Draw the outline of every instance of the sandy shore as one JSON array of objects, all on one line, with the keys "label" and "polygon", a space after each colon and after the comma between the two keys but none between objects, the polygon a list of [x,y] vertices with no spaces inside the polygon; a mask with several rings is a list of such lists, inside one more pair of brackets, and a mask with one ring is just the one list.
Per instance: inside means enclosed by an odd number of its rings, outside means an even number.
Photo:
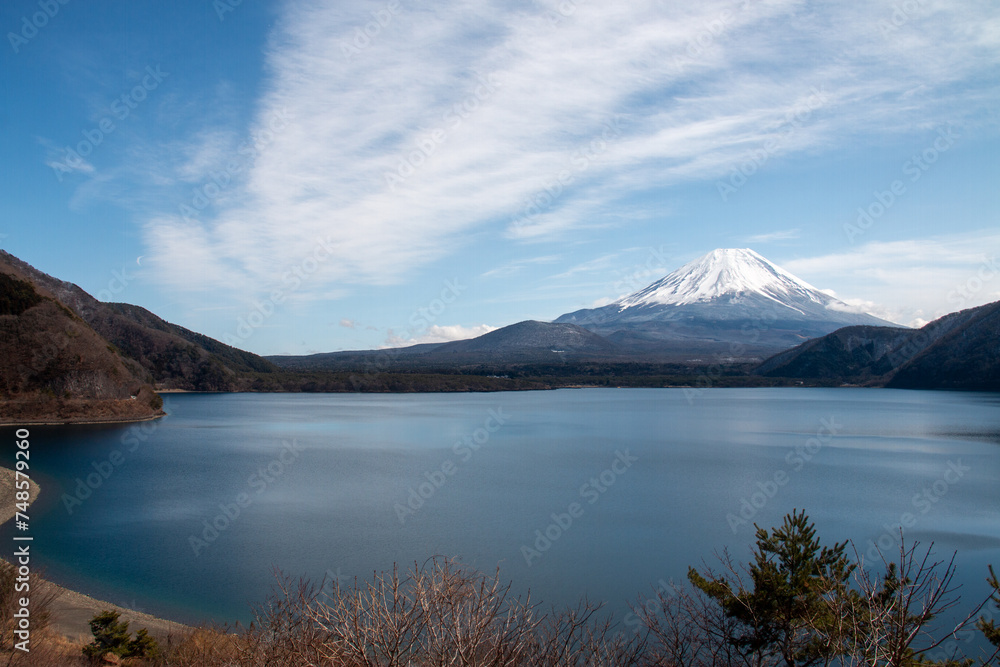
[{"label": "sandy shore", "polygon": [[[158,641],[165,642],[170,638],[175,642],[192,629],[188,626],[125,608],[67,589],[52,582],[48,582],[56,590],[57,596],[51,606],[51,629],[75,643],[88,643],[92,638],[89,622],[95,615],[105,610],[119,611],[122,620],[128,621],[132,631],[145,627]],[[14,480],[16,475],[14,471],[0,466],[0,524],[5,523],[15,516]],[[32,480],[30,488],[30,500],[32,501],[39,495],[40,489]]]},{"label": "sandy shore", "polygon": [[52,613],[50,625],[53,631],[75,643],[86,644],[93,639],[89,625],[89,620],[102,611],[111,610],[121,613],[120,621],[128,621],[132,633],[143,627],[163,645],[169,640],[175,644],[193,629],[188,626],[99,600],[75,591],[70,590],[52,583],[58,594],[51,607]]}]

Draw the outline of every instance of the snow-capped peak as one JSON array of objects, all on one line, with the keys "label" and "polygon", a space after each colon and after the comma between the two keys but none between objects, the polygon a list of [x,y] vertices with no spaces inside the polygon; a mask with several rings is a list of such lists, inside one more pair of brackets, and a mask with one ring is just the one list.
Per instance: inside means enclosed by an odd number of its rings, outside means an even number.
[{"label": "snow-capped peak", "polygon": [[772,263],[751,249],[717,249],[683,266],[645,288],[615,302],[619,311],[636,306],[659,305],[683,305],[713,301],[722,297],[735,297],[756,294],[799,311],[794,304],[803,300],[827,307],[834,299]]}]

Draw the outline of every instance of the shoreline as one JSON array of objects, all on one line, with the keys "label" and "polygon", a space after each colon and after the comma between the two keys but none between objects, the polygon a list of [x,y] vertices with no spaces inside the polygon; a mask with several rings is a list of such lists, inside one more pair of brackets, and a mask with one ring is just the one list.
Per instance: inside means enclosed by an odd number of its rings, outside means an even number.
[{"label": "shoreline", "polygon": [[21,427],[44,426],[79,425],[120,424],[124,424],[137,423],[156,420],[168,416],[167,413],[161,411],[160,414],[137,418],[123,419],[114,418],[104,419],[82,418],[78,419],[18,422],[0,422],[0,427]]},{"label": "shoreline", "polygon": [[[57,594],[50,606],[49,628],[56,634],[75,644],[87,644],[93,639],[89,624],[90,619],[105,610],[120,612],[122,621],[128,621],[132,632],[144,627],[160,642],[176,641],[196,628],[171,620],[160,618],[147,613],[126,608],[65,587],[42,576],[41,580]],[[14,494],[15,470],[0,466],[0,525],[5,524],[15,517]],[[41,493],[41,487],[31,479],[29,490],[29,504],[34,502]],[[0,559],[0,563],[11,564],[5,559]]]},{"label": "shoreline", "polygon": [[120,613],[120,621],[127,621],[132,632],[144,628],[161,643],[176,642],[184,635],[192,632],[195,628],[170,620],[94,598],[85,594],[62,586],[50,580],[44,579],[59,594],[51,604],[49,628],[54,632],[72,642],[84,644],[89,643],[93,638],[89,623],[91,618],[107,609]]},{"label": "shoreline", "polygon": [[[47,590],[55,593],[48,609],[50,615],[47,629],[57,635],[74,644],[82,645],[92,642],[93,636],[88,622],[95,616],[104,611],[111,610],[120,614],[120,621],[128,621],[131,633],[144,627],[159,643],[175,643],[194,630],[194,627],[108,602],[65,587],[40,574],[41,585],[39,590]],[[0,559],[0,566],[8,566],[12,565],[5,559]]]}]

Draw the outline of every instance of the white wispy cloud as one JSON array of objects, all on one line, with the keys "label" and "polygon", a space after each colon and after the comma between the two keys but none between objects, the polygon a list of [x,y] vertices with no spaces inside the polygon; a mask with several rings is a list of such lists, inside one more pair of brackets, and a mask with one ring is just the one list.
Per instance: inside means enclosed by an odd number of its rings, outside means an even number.
[{"label": "white wispy cloud", "polygon": [[[594,226],[628,223],[613,215],[634,194],[688,179],[719,179],[764,150],[768,160],[805,151],[820,151],[860,137],[921,130],[946,121],[959,125],[980,123],[999,95],[991,76],[1000,60],[997,8],[982,3],[923,0],[899,27],[891,26],[894,2],[848,3],[795,0],[721,1],[668,5],[650,0],[618,5],[550,1],[508,5],[457,0],[426,5],[401,4],[388,22],[360,49],[356,30],[372,20],[368,9],[303,0],[290,3],[267,48],[267,72],[251,135],[268,138],[237,183],[195,221],[163,214],[147,226],[149,249],[172,287],[263,289],[308,257],[319,238],[333,249],[301,290],[327,289],[330,284],[396,284],[416,269],[453,252],[470,230],[492,229],[515,240],[553,239]],[[207,128],[191,137],[176,178],[192,180],[232,144],[232,134]],[[278,114],[288,117],[279,131],[271,127]]]},{"label": "white wispy cloud", "polygon": [[798,239],[801,235],[801,228],[793,228],[749,236],[744,238],[744,243],[768,243],[777,241]]},{"label": "white wispy cloud", "polygon": [[515,260],[489,270],[481,274],[481,277],[488,278],[500,278],[509,277],[518,274],[525,268],[534,265],[554,263],[560,259],[560,255],[546,255]]},{"label": "white wispy cloud", "polygon": [[606,253],[580,263],[576,264],[557,274],[548,277],[551,280],[559,280],[597,272],[604,272],[612,270],[619,265],[623,251],[617,251],[610,253]]},{"label": "white wispy cloud", "polygon": [[227,162],[237,151],[238,140],[236,134],[229,128],[211,127],[200,132],[194,141],[181,142],[169,152],[180,158],[174,169],[178,178],[185,182],[197,182],[214,172],[221,172]]},{"label": "white wispy cloud", "polygon": [[995,230],[983,230],[979,232],[892,242],[871,242],[846,251],[780,262],[782,267],[818,287],[834,284],[838,285],[837,293],[825,290],[848,304],[894,322],[917,326],[954,311],[1000,300],[1000,234]]},{"label": "white wispy cloud", "polygon": [[60,146],[50,139],[38,136],[37,141],[45,148],[46,156],[44,164],[51,169],[57,179],[62,180],[65,176],[76,173],[92,174],[96,171],[93,164],[75,151],[71,153],[71,146]]}]

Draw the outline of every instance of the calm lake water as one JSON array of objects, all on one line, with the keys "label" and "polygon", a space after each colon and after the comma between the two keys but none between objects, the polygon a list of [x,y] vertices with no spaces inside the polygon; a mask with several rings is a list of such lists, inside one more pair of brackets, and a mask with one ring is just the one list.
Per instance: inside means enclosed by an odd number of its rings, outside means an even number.
[{"label": "calm lake water", "polygon": [[[503,577],[544,603],[573,604],[585,595],[623,614],[628,603],[661,581],[684,581],[688,565],[715,564],[714,553],[727,546],[739,560],[747,560],[755,522],[769,528],[794,508],[805,508],[826,542],[851,538],[863,552],[880,539],[891,553],[902,521],[907,538],[931,543],[942,558],[956,550],[964,600],[985,597],[986,563],[1000,564],[1000,395],[860,389],[713,389],[692,397],[680,389],[597,389],[487,394],[355,395],[251,394],[168,396],[166,419],[142,425],[31,428],[31,464],[44,493],[31,511],[36,561],[58,582],[117,603],[187,621],[249,619],[248,604],[261,601],[272,586],[272,567],[318,579],[329,573],[346,581],[437,555],[452,556],[491,574],[499,565]],[[9,525],[0,538],[11,544]]]}]

